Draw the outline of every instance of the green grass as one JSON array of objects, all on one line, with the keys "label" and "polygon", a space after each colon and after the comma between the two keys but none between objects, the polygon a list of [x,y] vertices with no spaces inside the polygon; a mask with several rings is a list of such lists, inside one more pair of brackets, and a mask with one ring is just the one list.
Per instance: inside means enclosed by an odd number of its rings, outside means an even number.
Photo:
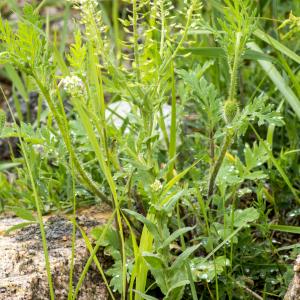
[{"label": "green grass", "polygon": [[[291,277],[291,261],[299,252],[299,192],[300,180],[299,157],[300,142],[299,135],[299,31],[291,20],[284,22],[287,13],[292,9],[295,16],[300,15],[298,1],[264,1],[254,6],[251,0],[210,0],[202,3],[197,0],[182,1],[144,0],[101,2],[88,0],[74,1],[78,14],[73,33],[67,28],[73,12],[70,2],[44,1],[32,6],[26,5],[23,10],[13,1],[7,5],[18,14],[18,22],[0,19],[0,63],[4,65],[1,74],[12,82],[13,107],[11,111],[1,112],[0,137],[5,141],[12,137],[17,138],[21,149],[11,149],[11,161],[0,163],[1,210],[12,210],[26,221],[21,227],[37,221],[41,228],[50,298],[54,300],[55,290],[52,281],[42,216],[47,213],[72,211],[73,234],[68,300],[76,299],[92,263],[96,265],[111,299],[179,299],[283,299]],[[76,222],[76,210],[82,206],[103,204],[109,204],[113,213],[107,224],[96,228],[88,236]],[[80,230],[90,254],[78,281],[74,281],[76,227]],[[105,270],[95,254],[102,248],[112,256],[112,265]],[[32,91],[39,94],[36,120],[28,118]],[[59,6],[64,9],[60,16],[42,16],[45,6]],[[110,107],[114,102],[130,104],[131,110],[127,115]],[[61,17],[62,30],[53,32],[51,23]],[[14,183],[8,180],[9,174],[14,174]]]}]

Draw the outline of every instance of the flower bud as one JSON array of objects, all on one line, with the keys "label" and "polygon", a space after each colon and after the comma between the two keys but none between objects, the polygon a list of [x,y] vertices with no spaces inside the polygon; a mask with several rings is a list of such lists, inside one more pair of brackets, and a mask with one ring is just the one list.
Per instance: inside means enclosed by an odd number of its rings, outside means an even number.
[{"label": "flower bud", "polygon": [[234,119],[238,112],[239,108],[238,109],[238,104],[236,100],[237,99],[228,99],[224,102],[223,111],[223,116],[226,123],[226,124],[230,124]]}]

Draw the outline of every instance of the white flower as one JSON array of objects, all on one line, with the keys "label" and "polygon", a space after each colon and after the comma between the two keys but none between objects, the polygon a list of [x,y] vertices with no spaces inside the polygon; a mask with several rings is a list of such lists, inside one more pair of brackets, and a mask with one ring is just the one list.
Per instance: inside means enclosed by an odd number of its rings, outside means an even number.
[{"label": "white flower", "polygon": [[62,79],[61,83],[63,86],[65,91],[69,94],[73,96],[81,97],[86,95],[85,90],[84,84],[82,80],[78,76],[74,75],[70,76],[68,76],[63,79]]},{"label": "white flower", "polygon": [[152,190],[156,192],[162,189],[162,185],[160,181],[157,179],[156,179],[152,185],[151,184],[151,188],[154,189]]}]

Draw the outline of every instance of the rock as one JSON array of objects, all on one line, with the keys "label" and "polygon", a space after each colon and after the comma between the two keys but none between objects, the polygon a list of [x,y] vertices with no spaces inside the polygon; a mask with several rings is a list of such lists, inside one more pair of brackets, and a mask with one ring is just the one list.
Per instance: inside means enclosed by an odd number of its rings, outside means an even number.
[{"label": "rock", "polygon": [[296,260],[294,266],[294,270],[295,274],[293,279],[289,286],[288,290],[284,298],[284,300],[299,300],[300,298],[300,255],[299,255]]},{"label": "rock", "polygon": [[[130,116],[132,109],[132,107],[130,103],[122,100],[121,101],[117,101],[109,104],[106,111],[106,118],[108,123],[112,123],[119,129],[123,126],[124,122],[124,120]],[[167,131],[169,132],[171,124],[171,106],[167,104],[163,104],[162,107],[162,111],[164,118]]]},{"label": "rock", "polygon": [[[8,217],[2,216],[0,219],[0,300],[40,300],[49,299],[49,293],[42,246],[41,242],[39,226],[35,224],[28,226],[9,235],[5,235],[5,231],[12,226],[22,223],[24,220],[14,217]],[[55,217],[45,218],[45,228],[49,251],[49,256],[55,294],[55,299],[67,299],[69,287],[69,277],[71,250],[72,225],[66,216],[53,216]],[[103,300],[108,299],[106,288],[96,267],[92,265],[82,286],[77,299],[85,300],[91,300],[95,299]],[[110,216],[110,212],[101,212],[95,209],[81,212],[77,219],[78,224],[88,229],[87,231],[96,226],[105,223]],[[84,242],[78,231],[76,235],[74,274],[73,277],[76,284],[87,260],[89,255]],[[105,269],[108,265],[103,255],[99,254],[99,261]]]}]

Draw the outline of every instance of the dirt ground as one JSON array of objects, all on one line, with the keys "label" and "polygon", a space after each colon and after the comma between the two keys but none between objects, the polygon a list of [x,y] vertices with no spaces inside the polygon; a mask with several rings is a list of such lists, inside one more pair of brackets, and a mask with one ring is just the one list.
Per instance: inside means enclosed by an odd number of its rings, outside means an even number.
[{"label": "dirt ground", "polygon": [[[0,300],[30,300],[49,299],[48,284],[45,270],[45,266],[39,227],[37,224],[30,225],[22,229],[15,231],[9,235],[5,234],[6,230],[25,221],[22,219],[8,215],[0,215]],[[45,217],[45,228],[49,251],[49,255],[55,292],[55,299],[67,299],[68,291],[71,250],[72,225],[67,216],[59,215]],[[94,265],[92,265],[79,294],[78,299],[84,300],[103,299],[108,299],[106,289],[99,274]],[[82,210],[78,212],[77,223],[88,232],[94,227],[105,223],[109,217],[111,213],[108,208],[100,208],[92,207],[87,210]],[[77,282],[80,274],[88,258],[88,252],[79,231],[77,232],[75,265],[74,270],[74,282]],[[99,260],[104,266],[108,264],[103,254],[99,254]]]}]

